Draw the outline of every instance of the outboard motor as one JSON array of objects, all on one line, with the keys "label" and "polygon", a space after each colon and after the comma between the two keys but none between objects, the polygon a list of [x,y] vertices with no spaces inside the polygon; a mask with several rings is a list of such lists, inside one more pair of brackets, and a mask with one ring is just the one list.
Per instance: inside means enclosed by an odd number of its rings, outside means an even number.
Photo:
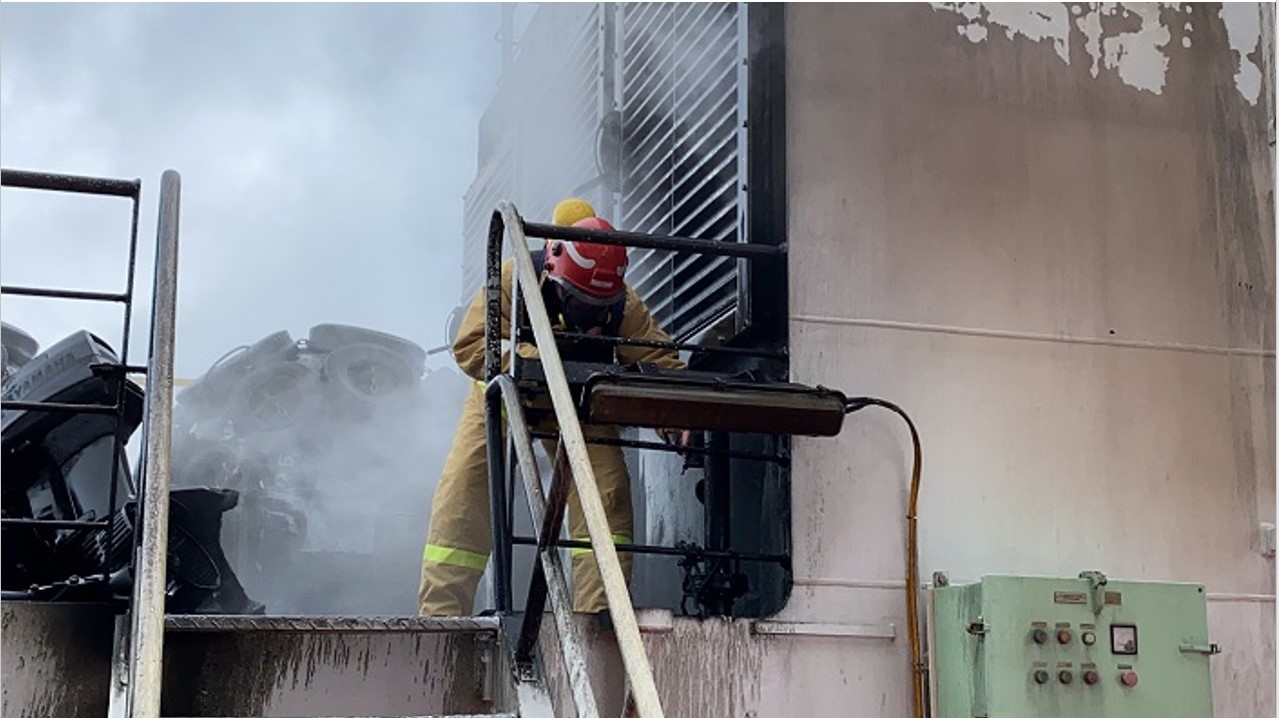
[{"label": "outboard motor", "polygon": [[[37,356],[19,355],[20,364],[14,367],[10,327],[5,326],[6,361],[3,394],[4,400],[114,406],[122,395],[123,414],[9,409],[0,412],[0,451],[3,477],[0,481],[0,511],[4,518],[73,522],[108,521],[109,529],[21,524],[4,525],[0,579],[6,598],[59,601],[127,601],[131,591],[133,550],[137,521],[136,490],[126,458],[117,449],[117,420],[121,447],[140,425],[143,412],[143,390],[118,372],[119,358],[105,342],[88,332],[78,331]],[[237,505],[238,493],[225,489],[193,488],[171,492],[166,611],[177,613],[262,613],[264,607],[249,599],[225,558],[220,541],[222,514]],[[22,345],[34,352],[33,342]],[[117,508],[112,513],[113,491]]]},{"label": "outboard motor", "polygon": [[7,383],[8,378],[29,362],[38,353],[39,345],[37,341],[27,333],[16,327],[7,323],[0,322],[0,378]]}]

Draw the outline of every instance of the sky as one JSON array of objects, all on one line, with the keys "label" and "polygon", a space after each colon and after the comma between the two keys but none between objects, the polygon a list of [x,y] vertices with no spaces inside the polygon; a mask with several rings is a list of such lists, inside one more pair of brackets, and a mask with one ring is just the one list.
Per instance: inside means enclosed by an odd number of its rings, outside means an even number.
[{"label": "sky", "polygon": [[[319,322],[355,324],[401,335],[429,348],[445,342],[445,322],[459,295],[463,195],[476,173],[477,124],[496,87],[501,53],[497,38],[500,5],[176,4],[5,4],[0,11],[0,164],[7,168],[143,180],[132,363],[145,363],[159,179],[166,168],[183,176],[175,375],[193,379],[229,350],[284,328],[298,339]],[[0,281],[6,284],[117,291],[124,288],[130,213],[128,200],[5,189],[0,194]],[[118,347],[122,324],[118,306],[5,296],[0,315],[47,346],[78,328],[91,329]]]}]

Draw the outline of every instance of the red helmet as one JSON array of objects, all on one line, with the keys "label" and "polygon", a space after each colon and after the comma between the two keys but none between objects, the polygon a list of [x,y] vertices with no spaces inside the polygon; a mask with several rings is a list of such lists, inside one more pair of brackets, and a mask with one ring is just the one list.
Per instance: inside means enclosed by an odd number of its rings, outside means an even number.
[{"label": "red helmet", "polygon": [[[558,240],[551,240],[546,243],[544,268],[548,278],[561,286],[568,292],[586,303],[603,306],[615,303],[626,290],[623,280],[628,261],[626,249],[622,246]],[[614,227],[605,220],[593,217],[580,220],[571,226],[580,228],[613,231]]]}]

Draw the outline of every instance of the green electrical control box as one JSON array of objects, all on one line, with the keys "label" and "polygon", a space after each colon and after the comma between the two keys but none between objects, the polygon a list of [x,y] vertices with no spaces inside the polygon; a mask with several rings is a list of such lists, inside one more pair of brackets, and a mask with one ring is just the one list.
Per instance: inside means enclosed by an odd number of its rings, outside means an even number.
[{"label": "green electrical control box", "polygon": [[1208,641],[1205,592],[1201,584],[1111,581],[1098,572],[1086,572],[1076,579],[996,575],[983,577],[979,583],[950,586],[940,573],[931,592],[930,658],[936,718],[1211,718],[1212,705],[1209,657],[1219,649]]}]

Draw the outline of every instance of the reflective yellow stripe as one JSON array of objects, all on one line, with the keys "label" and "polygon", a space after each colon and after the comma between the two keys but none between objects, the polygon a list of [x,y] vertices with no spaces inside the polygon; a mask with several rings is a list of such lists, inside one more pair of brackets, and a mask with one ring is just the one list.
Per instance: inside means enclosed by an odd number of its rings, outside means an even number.
[{"label": "reflective yellow stripe", "polygon": [[[483,396],[486,392],[487,386],[486,382],[479,380],[475,380],[475,391]],[[501,415],[503,419],[507,418],[507,412],[505,402],[501,401]]]},{"label": "reflective yellow stripe", "polygon": [[427,544],[424,549],[423,560],[427,562],[468,568],[480,571],[484,570],[488,561],[488,555],[460,549],[437,545]]},{"label": "reflective yellow stripe", "polygon": [[[629,543],[632,541],[631,536],[619,534],[613,534],[612,539],[614,544],[622,544]],[[588,548],[573,548],[569,549],[571,557],[586,553],[593,553],[593,550]],[[589,541],[589,538],[582,538],[574,540]]]}]

